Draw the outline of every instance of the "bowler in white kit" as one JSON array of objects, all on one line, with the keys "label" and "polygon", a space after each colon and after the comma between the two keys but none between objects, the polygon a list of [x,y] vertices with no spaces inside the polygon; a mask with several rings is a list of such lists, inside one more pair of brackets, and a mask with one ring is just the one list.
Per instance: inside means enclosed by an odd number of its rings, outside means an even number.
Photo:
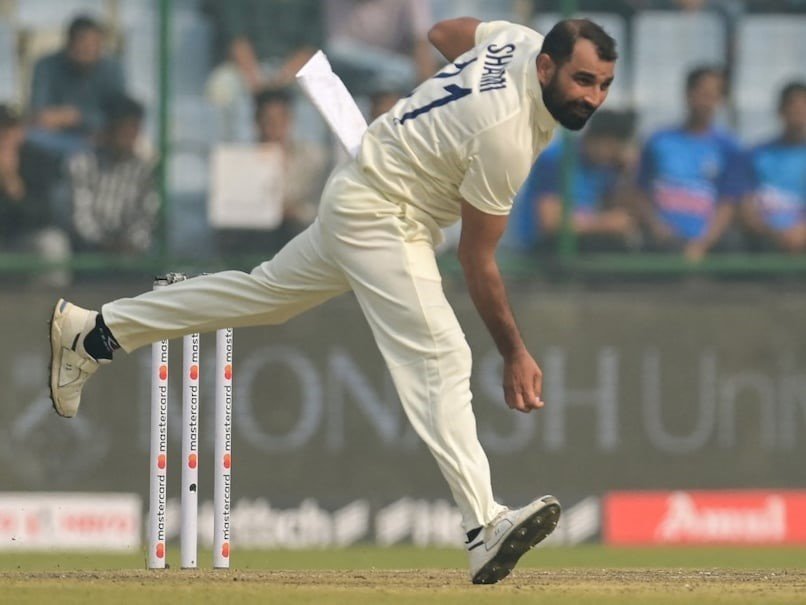
[{"label": "bowler in white kit", "polygon": [[587,20],[562,20],[544,37],[531,29],[503,21],[485,22],[463,17],[437,23],[428,38],[450,63],[369,126],[357,157],[334,171],[325,187],[317,220],[273,257],[248,274],[233,270],[202,276],[132,298],[109,301],[97,313],[59,299],[51,319],[51,395],[56,412],[67,417],[76,415],[85,381],[120,348],[127,352],[157,341],[221,328],[279,324],[344,292],[353,290],[387,365],[408,418],[437,461],[462,515],[473,583],[494,583],[507,576],[524,553],[550,534],[560,517],[560,504],[553,496],[544,496],[519,509],[508,509],[493,498],[488,460],[478,440],[470,393],[471,353],[459,324],[444,295],[434,251],[440,240],[440,229],[462,219],[458,254],[471,297],[504,359],[503,386],[507,406],[522,413],[541,408],[541,370],[526,348],[513,317],[493,252],[505,229],[514,196],[539,153],[549,144],[558,123],[572,130],[579,130],[605,99],[614,75],[616,44],[598,25]]}]

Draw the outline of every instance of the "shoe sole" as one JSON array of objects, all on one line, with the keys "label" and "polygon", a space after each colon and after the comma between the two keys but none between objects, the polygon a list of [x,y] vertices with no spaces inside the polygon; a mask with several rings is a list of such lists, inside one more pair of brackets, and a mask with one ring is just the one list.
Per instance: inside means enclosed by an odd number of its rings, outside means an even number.
[{"label": "shoe sole", "polygon": [[60,307],[65,307],[68,302],[63,299],[59,299],[56,304],[48,324],[50,343],[50,367],[49,387],[50,397],[53,408],[57,414],[63,417],[67,417],[58,407],[55,395],[55,391],[58,379],[58,374],[61,363],[61,331],[58,323],[56,319],[61,310]]},{"label": "shoe sole", "polygon": [[501,545],[497,554],[476,573],[472,580],[473,584],[494,584],[507,577],[523,555],[550,535],[556,527],[561,514],[561,506],[556,498],[551,497],[544,500],[545,505],[513,529]]}]

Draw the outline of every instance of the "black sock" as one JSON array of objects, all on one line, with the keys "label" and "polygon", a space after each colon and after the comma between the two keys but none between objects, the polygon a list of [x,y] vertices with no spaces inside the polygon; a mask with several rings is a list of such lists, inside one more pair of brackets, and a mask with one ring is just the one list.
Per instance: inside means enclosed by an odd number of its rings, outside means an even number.
[{"label": "black sock", "polygon": [[466,534],[467,536],[467,542],[465,543],[469,544],[478,536],[482,529],[482,527],[478,527],[478,528],[473,529]]},{"label": "black sock", "polygon": [[96,325],[86,336],[83,343],[85,349],[90,356],[97,360],[104,359],[112,360],[114,350],[119,349],[120,346],[105,323],[101,314],[99,313],[96,318]]}]

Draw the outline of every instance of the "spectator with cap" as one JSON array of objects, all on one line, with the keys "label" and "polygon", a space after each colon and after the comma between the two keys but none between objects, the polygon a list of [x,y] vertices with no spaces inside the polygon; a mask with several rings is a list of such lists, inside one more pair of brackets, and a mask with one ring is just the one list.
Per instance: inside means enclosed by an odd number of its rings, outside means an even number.
[{"label": "spectator with cap", "polygon": [[436,70],[436,60],[426,34],[433,23],[429,0],[324,0],[325,29],[327,40],[327,52],[335,69],[352,93],[356,95],[366,95],[379,86],[379,81],[409,90],[422,81],[432,76]]},{"label": "spectator with cap", "polygon": [[77,154],[69,159],[67,168],[72,210],[72,224],[76,250],[87,252],[99,252],[126,255],[142,255],[150,250],[158,217],[159,199],[155,183],[155,162],[140,155],[136,148],[144,116],[143,105],[126,95],[119,95],[109,101],[105,109],[105,125],[96,148]]},{"label": "spectator with cap", "polygon": [[[570,225],[581,251],[621,251],[634,246],[638,243],[636,222],[630,213],[627,202],[629,180],[634,163],[631,142],[634,120],[632,113],[600,110],[592,119],[580,138],[569,142],[575,158],[571,175],[571,212]],[[565,144],[563,140],[558,139],[539,157],[517,197],[508,238],[509,246],[524,250],[537,249],[553,251],[556,247],[556,240],[562,230],[563,210],[563,167]]]},{"label": "spectator with cap", "polygon": [[729,248],[731,243],[723,238],[733,221],[738,195],[738,182],[733,178],[735,162],[739,159],[739,147],[733,135],[715,126],[714,121],[717,113],[724,103],[726,80],[722,69],[709,66],[694,68],[686,78],[686,97],[687,115],[683,124],[656,132],[647,140],[642,151],[638,176],[637,209],[647,229],[653,251],[681,251],[690,262],[698,262],[715,247]]},{"label": "spectator with cap", "polygon": [[[53,196],[59,173],[59,159],[26,139],[26,129],[20,116],[8,106],[0,105],[0,252],[35,253],[47,261],[65,261],[70,255],[69,239],[64,231],[59,228],[52,206]],[[67,273],[59,270],[46,275],[47,281],[54,285],[63,285],[68,279]]]},{"label": "spectator with cap", "polygon": [[755,249],[776,249],[794,253],[803,253],[806,249],[806,81],[792,81],[781,90],[779,101],[779,115],[782,125],[782,131],[775,139],[751,149],[745,156],[736,176],[743,181],[744,196],[741,211],[742,223]]},{"label": "spectator with cap", "polygon": [[63,49],[42,58],[35,64],[30,99],[30,109],[34,127],[29,135],[32,140],[58,153],[69,154],[89,147],[92,139],[101,129],[103,121],[103,107],[110,99],[124,91],[124,81],[122,69],[117,60],[104,54],[104,30],[96,20],[87,16],[78,16],[70,24],[66,33],[66,43]]}]

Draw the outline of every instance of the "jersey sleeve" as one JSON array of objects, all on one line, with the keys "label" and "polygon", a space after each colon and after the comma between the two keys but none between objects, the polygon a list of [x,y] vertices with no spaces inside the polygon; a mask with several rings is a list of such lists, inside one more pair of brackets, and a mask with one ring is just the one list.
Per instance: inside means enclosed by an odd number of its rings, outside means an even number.
[{"label": "jersey sleeve", "polygon": [[524,36],[533,40],[541,46],[543,38],[538,32],[528,27],[501,20],[496,21],[483,22],[478,25],[475,34],[475,44],[478,45],[486,40],[503,32],[511,32],[520,36]]},{"label": "jersey sleeve", "polygon": [[725,160],[725,166],[718,178],[717,187],[721,199],[725,201],[739,201],[743,195],[750,192],[754,187],[751,174],[752,168],[752,163],[749,159],[749,154],[743,153],[735,144],[726,144],[724,148]]},{"label": "jersey sleeve", "polygon": [[513,140],[514,136],[509,133],[510,129],[500,126],[484,131],[472,139],[470,143],[468,167],[459,188],[459,192],[463,199],[482,212],[493,215],[506,215],[510,212],[515,195],[527,177],[530,167],[530,153],[525,153]]},{"label": "jersey sleeve", "polygon": [[655,178],[656,174],[654,155],[654,143],[655,139],[653,136],[645,143],[640,156],[639,166],[636,178],[637,186],[642,190],[647,193],[651,191],[653,182]]}]

